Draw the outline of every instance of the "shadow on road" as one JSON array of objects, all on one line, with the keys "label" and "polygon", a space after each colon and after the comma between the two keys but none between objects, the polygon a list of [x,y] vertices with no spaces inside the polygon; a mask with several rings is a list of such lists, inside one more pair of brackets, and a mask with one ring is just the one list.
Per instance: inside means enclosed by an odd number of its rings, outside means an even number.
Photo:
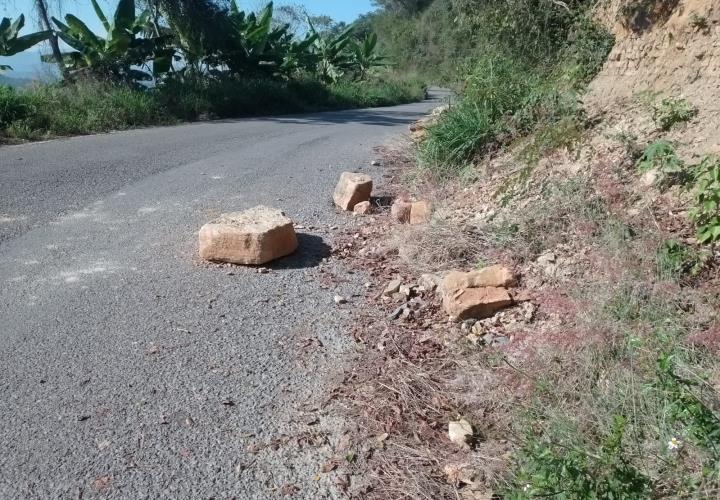
[{"label": "shadow on road", "polygon": [[376,109],[370,110],[358,110],[318,112],[319,113],[261,117],[220,119],[205,123],[218,124],[238,123],[249,120],[253,121],[289,124],[318,124],[333,125],[349,123],[384,126],[392,126],[400,124],[407,124],[417,119],[422,113]]},{"label": "shadow on road", "polygon": [[331,247],[327,245],[321,237],[314,235],[303,233],[297,234],[299,245],[298,250],[293,254],[274,263],[267,266],[270,269],[278,270],[287,269],[298,269],[315,267],[319,265],[323,259],[331,256]]}]

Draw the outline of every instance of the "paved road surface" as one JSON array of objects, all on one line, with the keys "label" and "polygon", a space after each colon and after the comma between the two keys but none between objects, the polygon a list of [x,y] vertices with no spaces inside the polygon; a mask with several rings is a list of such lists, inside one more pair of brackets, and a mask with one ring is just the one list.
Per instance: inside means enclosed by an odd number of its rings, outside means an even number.
[{"label": "paved road surface", "polygon": [[[323,417],[319,425],[311,425],[329,379],[338,374],[351,347],[345,334],[353,305],[336,308],[332,296],[361,294],[363,277],[347,274],[337,262],[318,266],[328,254],[332,227],[355,223],[350,218],[336,213],[328,199],[340,170],[354,169],[372,172],[373,148],[406,130],[406,125],[437,104],[428,102],[391,108],[184,125],[0,148],[0,499],[17,498],[275,498],[283,485],[298,484],[297,499],[334,497],[330,478],[314,479],[329,450],[321,434],[334,430],[335,419]],[[270,274],[202,265],[196,258],[196,233],[201,224],[221,212],[249,208],[260,203],[282,207],[296,222],[316,229],[300,231],[300,253],[277,264]],[[322,288],[332,273],[341,283]],[[275,439],[284,444],[265,447]]]}]

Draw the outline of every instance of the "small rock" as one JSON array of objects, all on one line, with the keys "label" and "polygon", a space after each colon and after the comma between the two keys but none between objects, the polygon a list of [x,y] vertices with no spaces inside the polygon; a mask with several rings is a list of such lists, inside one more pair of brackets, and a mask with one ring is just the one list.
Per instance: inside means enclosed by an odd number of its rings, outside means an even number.
[{"label": "small rock", "polygon": [[651,187],[655,185],[658,181],[660,177],[660,172],[656,169],[651,169],[646,172],[641,176],[640,181],[643,186],[647,187]]},{"label": "small rock", "polygon": [[392,218],[401,223],[409,223],[411,215],[412,203],[404,200],[395,200],[391,207],[391,214]]},{"label": "small rock", "polygon": [[417,286],[418,285],[401,285],[398,290],[398,292],[408,298],[410,298],[413,294],[414,290]]},{"label": "small rock", "polygon": [[422,274],[419,280],[419,284],[429,291],[435,291],[441,283],[442,279],[438,276],[434,274]]},{"label": "small rock", "polygon": [[404,304],[395,309],[388,317],[391,320],[395,320],[399,318],[403,313],[407,306]]},{"label": "small rock", "polygon": [[447,105],[442,105],[435,108],[431,111],[431,115],[434,116],[439,116],[446,112],[450,109],[450,104],[445,104]]},{"label": "small rock", "polygon": [[370,202],[371,201],[362,201],[354,206],[353,211],[355,214],[360,215],[367,215],[371,213],[372,211],[372,206]]},{"label": "small rock", "polygon": [[337,206],[346,211],[353,210],[358,203],[365,201],[369,201],[372,192],[373,184],[371,177],[365,174],[347,172],[343,172],[337,185],[333,195],[334,202]]},{"label": "small rock", "polygon": [[381,166],[381,162],[377,160],[373,160],[372,162],[371,160],[371,166]]},{"label": "small rock", "polygon": [[555,263],[557,258],[555,254],[552,252],[547,252],[538,257],[536,261],[539,265],[544,266],[548,265],[549,264]]},{"label": "small rock", "polygon": [[443,307],[446,313],[458,320],[462,320],[472,318],[486,318],[491,316],[502,309],[512,305],[513,301],[506,289],[498,287],[481,287],[477,288],[467,288],[459,289],[453,292],[444,294],[443,299]]},{"label": "small rock", "polygon": [[472,426],[466,419],[461,419],[457,421],[450,421],[448,427],[448,434],[451,441],[457,445],[464,447],[467,447],[472,438],[473,434],[474,434]]},{"label": "small rock", "polygon": [[397,279],[390,281],[385,288],[383,292],[384,295],[388,295],[389,296],[394,294],[397,293],[402,285],[402,280],[400,279]]},{"label": "small rock", "polygon": [[342,296],[338,295],[335,295],[334,298],[334,302],[339,305],[348,303],[347,302],[347,299]]},{"label": "small rock", "polygon": [[471,320],[467,320],[462,322],[460,327],[462,332],[470,331],[472,330],[476,322],[476,320],[472,319]]}]

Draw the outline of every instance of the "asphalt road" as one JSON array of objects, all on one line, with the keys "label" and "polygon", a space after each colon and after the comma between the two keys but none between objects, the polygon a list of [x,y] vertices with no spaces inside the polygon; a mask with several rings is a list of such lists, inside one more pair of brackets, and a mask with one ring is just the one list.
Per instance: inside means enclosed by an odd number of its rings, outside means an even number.
[{"label": "asphalt road", "polygon": [[[297,488],[296,499],[335,497],[331,475],[316,477],[336,438],[337,418],[318,411],[333,378],[339,375],[352,348],[346,333],[365,280],[327,257],[333,232],[358,222],[332,208],[330,197],[339,172],[358,169],[380,175],[371,164],[373,148],[406,131],[407,124],[438,104],[429,102],[391,108],[205,123],[141,130],[0,148],[0,499],[55,498],[274,498]],[[196,237],[199,226],[221,212],[245,209],[260,204],[282,207],[300,226],[301,250],[262,274],[244,268],[209,266],[198,261]],[[332,299],[336,293],[351,298],[349,304],[338,308]]]}]

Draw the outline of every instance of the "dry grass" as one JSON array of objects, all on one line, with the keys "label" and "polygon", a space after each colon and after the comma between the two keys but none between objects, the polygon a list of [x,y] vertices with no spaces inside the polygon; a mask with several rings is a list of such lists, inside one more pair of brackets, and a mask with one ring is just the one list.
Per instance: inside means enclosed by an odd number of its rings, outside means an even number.
[{"label": "dry grass", "polygon": [[398,227],[386,244],[388,250],[397,252],[403,263],[413,270],[419,272],[436,272],[478,265],[482,258],[482,250],[480,237],[465,225],[443,217],[436,213],[429,225],[417,226],[406,225]]}]

